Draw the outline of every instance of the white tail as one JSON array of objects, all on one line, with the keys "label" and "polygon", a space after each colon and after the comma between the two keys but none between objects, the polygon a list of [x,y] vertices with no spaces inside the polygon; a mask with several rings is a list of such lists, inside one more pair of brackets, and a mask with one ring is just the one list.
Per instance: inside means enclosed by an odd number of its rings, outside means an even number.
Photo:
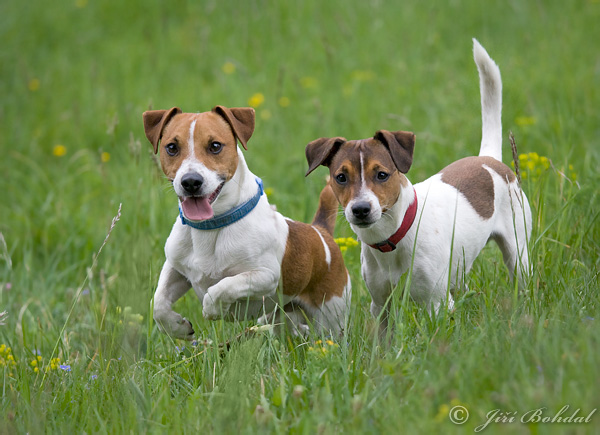
[{"label": "white tail", "polygon": [[502,162],[502,125],[501,121],[502,99],[502,85],[500,71],[498,67],[478,41],[473,38],[473,53],[475,62],[479,71],[482,114],[482,137],[479,155],[492,157]]}]

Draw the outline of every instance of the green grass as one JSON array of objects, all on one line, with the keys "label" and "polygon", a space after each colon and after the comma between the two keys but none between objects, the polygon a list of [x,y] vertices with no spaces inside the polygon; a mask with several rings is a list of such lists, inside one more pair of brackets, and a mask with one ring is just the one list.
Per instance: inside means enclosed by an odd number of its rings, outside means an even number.
[{"label": "green grass", "polygon": [[[5,348],[0,355],[0,433],[84,432],[359,433],[473,431],[493,409],[521,414],[544,406],[550,417],[566,405],[586,416],[600,405],[600,297],[598,275],[600,268],[600,130],[599,1],[454,1],[447,4],[416,2],[233,2],[135,1],[121,2],[73,0],[62,2],[4,2],[0,16],[0,156],[0,311],[9,311],[5,326],[0,326],[0,345],[11,346],[12,364]],[[358,247],[344,252],[354,285],[348,336],[332,344],[257,334],[239,336],[251,323],[204,322],[197,298],[190,292],[175,308],[193,321],[201,341],[197,346],[169,340],[153,324],[149,306],[164,257],[163,246],[177,213],[176,199],[154,163],[143,133],[141,113],[148,108],[180,107],[186,111],[205,111],[215,105],[244,106],[255,92],[265,95],[246,157],[250,167],[273,190],[271,200],[285,216],[308,221],[314,212],[325,169],[305,179],[304,145],[321,136],[369,137],[378,129],[407,129],[417,133],[414,165],[409,174],[413,182],[421,181],[455,159],[477,153],[480,139],[480,114],[477,72],[471,56],[471,38],[476,36],[500,66],[504,85],[504,133],[513,130],[521,153],[535,152],[550,159],[555,167],[523,182],[533,208],[535,225],[532,243],[533,279],[522,294],[516,293],[495,245],[485,248],[468,279],[470,293],[458,296],[456,312],[431,319],[397,289],[393,302],[394,328],[389,343],[379,344],[368,308],[371,300],[361,278]],[[554,432],[598,432],[600,417],[596,412],[589,424],[491,424],[485,431]],[[451,424],[448,410],[459,403],[469,409],[470,419],[463,427]],[[123,212],[100,256],[95,256],[121,203]],[[336,234],[346,237],[353,234],[340,219]],[[56,144],[66,148],[64,157],[52,154]],[[230,75],[221,70],[228,61],[236,67]],[[69,372],[50,363],[57,357]],[[503,159],[511,162],[507,139]],[[40,355],[37,374],[30,362]],[[229,339],[230,350],[218,348]]]}]

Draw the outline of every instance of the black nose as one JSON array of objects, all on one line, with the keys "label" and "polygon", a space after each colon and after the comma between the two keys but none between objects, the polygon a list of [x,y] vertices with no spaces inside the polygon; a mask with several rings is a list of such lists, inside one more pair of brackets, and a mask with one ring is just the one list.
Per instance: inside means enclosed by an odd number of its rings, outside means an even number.
[{"label": "black nose", "polygon": [[359,219],[364,219],[369,215],[371,211],[371,207],[369,203],[364,201],[356,203],[352,206],[351,210],[354,216]]},{"label": "black nose", "polygon": [[204,181],[202,176],[198,174],[194,173],[190,173],[183,176],[181,180],[181,184],[186,193],[193,195],[197,194],[200,190]]}]

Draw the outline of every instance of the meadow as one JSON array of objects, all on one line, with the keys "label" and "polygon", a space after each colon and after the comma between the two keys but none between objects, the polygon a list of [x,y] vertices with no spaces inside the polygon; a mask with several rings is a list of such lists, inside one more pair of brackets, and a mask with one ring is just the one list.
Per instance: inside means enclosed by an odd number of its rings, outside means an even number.
[{"label": "meadow", "polygon": [[[135,0],[125,2],[70,0],[51,2],[2,2],[0,20],[0,314],[0,433],[431,433],[472,432],[495,415],[485,432],[552,433],[598,433],[600,428],[600,315],[600,170],[600,3],[596,0],[389,2],[379,0],[318,2]],[[417,137],[414,164],[407,176],[419,183],[454,160],[478,153],[481,127],[478,80],[471,49],[475,36],[500,66],[503,79],[504,163],[511,163],[508,131],[515,133],[525,191],[533,208],[532,279],[520,293],[510,281],[496,245],[486,246],[468,278],[469,291],[458,294],[456,311],[431,318],[406,295],[403,281],[394,292],[390,340],[380,342],[369,309],[370,297],[360,275],[360,250],[348,225],[340,218],[336,229],[354,285],[347,335],[339,339],[314,335],[300,340],[250,329],[254,322],[205,321],[193,291],[176,304],[176,309],[195,324],[197,342],[174,341],[159,333],[152,319],[150,304],[164,258],[163,246],[178,213],[176,197],[157,166],[142,127],[142,111],[180,106],[184,111],[207,111],[215,105],[256,107],[258,123],[245,155],[250,169],[262,178],[271,200],[286,217],[310,221],[327,173],[324,167],[305,179],[304,146],[322,135],[364,139],[380,129],[414,131]],[[567,405],[562,417],[576,414],[589,422],[546,423]]]}]

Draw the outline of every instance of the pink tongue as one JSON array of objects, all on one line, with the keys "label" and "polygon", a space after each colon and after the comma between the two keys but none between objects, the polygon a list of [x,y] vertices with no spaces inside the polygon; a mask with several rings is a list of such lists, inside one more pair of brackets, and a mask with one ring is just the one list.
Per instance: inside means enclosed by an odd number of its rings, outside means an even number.
[{"label": "pink tongue", "polygon": [[204,220],[212,218],[214,214],[211,206],[207,198],[192,197],[188,197],[183,200],[181,204],[183,213],[186,218],[192,220],[197,221]]}]

